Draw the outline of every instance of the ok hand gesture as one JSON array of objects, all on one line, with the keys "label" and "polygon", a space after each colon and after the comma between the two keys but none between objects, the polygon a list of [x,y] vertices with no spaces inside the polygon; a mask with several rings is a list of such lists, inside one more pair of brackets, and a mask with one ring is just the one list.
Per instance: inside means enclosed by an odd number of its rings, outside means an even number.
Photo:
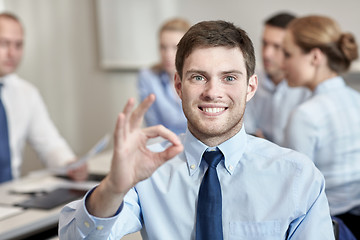
[{"label": "ok hand gesture", "polygon": [[[144,115],[155,99],[155,95],[149,95],[134,111],[134,99],[129,99],[123,111],[118,117],[114,134],[114,149],[111,169],[108,175],[90,197],[87,203],[88,210],[96,216],[104,217],[114,214],[121,203],[125,194],[137,183],[151,176],[154,171],[165,162],[175,156],[183,150],[183,146],[177,136],[168,129],[161,125],[149,127],[142,129],[141,127]],[[148,149],[146,144],[149,139],[158,137],[161,137],[173,144],[162,152],[153,152]]]}]

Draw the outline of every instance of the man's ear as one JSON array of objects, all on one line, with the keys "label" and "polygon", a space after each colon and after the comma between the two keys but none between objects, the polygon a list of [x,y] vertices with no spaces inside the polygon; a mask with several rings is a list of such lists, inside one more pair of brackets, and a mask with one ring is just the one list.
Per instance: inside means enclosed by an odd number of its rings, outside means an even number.
[{"label": "man's ear", "polygon": [[177,93],[181,100],[182,100],[182,93],[181,95],[182,91],[181,90],[182,86],[182,82],[180,77],[178,73],[176,72],[174,76],[174,86]]},{"label": "man's ear", "polygon": [[247,87],[246,100],[247,102],[254,96],[258,86],[258,79],[256,74],[252,75],[249,79]]}]

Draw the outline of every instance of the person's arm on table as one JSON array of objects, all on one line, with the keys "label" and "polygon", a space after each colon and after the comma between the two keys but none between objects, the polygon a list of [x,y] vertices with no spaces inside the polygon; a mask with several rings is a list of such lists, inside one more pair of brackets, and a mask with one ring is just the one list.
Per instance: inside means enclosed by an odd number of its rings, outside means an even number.
[{"label": "person's arm on table", "polygon": [[88,167],[87,163],[85,163],[74,169],[69,170],[67,173],[67,174],[72,180],[77,181],[83,181],[87,180],[88,176],[89,176]]}]

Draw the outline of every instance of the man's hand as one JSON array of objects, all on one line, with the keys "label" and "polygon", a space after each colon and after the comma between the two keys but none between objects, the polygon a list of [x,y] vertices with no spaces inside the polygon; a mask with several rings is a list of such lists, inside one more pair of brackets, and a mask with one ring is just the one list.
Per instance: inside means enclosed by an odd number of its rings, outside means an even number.
[{"label": "man's hand", "polygon": [[[168,160],[174,157],[183,150],[183,146],[177,136],[168,129],[160,125],[141,129],[142,122],[145,114],[148,109],[155,100],[155,95],[151,94],[133,111],[134,99],[130,99],[127,103],[122,113],[119,114],[114,134],[114,149],[111,169],[108,175],[95,190],[88,200],[87,205],[89,212],[96,216],[103,217],[108,217],[114,214],[120,205],[126,193],[137,183],[151,176],[156,169]],[[162,152],[153,152],[148,149],[146,144],[149,139],[159,137],[159,136],[173,144]]]},{"label": "man's hand", "polygon": [[255,136],[260,138],[264,138],[265,140],[265,137],[263,133],[259,128],[254,135]]},{"label": "man's hand", "polygon": [[86,163],[85,163],[80,166],[74,169],[68,171],[67,174],[72,180],[77,181],[83,181],[87,180],[88,176],[88,168]]}]

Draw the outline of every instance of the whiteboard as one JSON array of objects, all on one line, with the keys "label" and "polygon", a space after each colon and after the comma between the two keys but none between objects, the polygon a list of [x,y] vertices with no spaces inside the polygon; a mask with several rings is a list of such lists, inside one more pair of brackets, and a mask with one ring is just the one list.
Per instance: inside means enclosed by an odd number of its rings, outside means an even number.
[{"label": "whiteboard", "polygon": [[113,69],[136,70],[140,68],[154,64],[159,60],[158,51],[158,31],[162,23],[170,17],[176,16],[177,0],[96,0],[96,9],[98,28],[98,34],[100,61],[100,66],[104,69],[110,70]]}]

